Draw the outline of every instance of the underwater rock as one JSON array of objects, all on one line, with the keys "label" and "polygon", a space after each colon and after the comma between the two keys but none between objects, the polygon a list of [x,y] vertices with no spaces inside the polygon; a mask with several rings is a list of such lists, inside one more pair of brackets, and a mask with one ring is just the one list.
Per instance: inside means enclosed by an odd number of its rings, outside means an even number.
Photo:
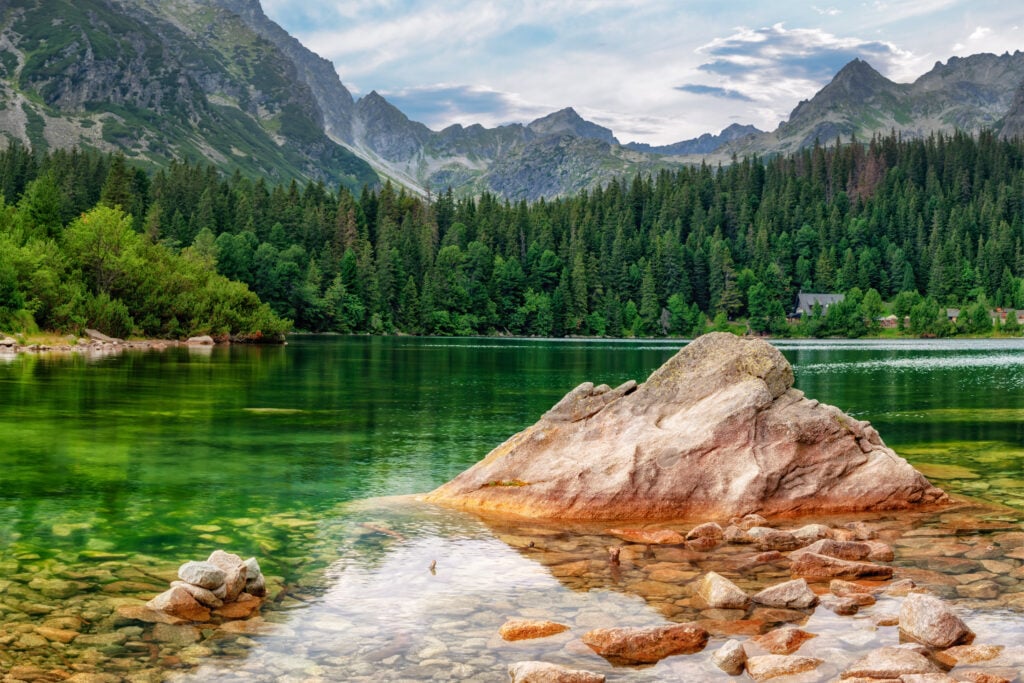
[{"label": "underwater rock", "polygon": [[841,541],[830,539],[821,539],[790,554],[790,559],[795,560],[805,554],[817,554],[839,559],[853,561],[860,561],[865,559],[872,553],[872,547],[866,543],[853,541]]},{"label": "underwater rock", "polygon": [[763,681],[778,677],[792,675],[815,669],[822,663],[822,659],[791,655],[766,655],[762,656],[749,657],[746,663],[748,675],[755,681]]},{"label": "underwater rock", "polygon": [[709,635],[707,631],[695,624],[680,624],[651,628],[607,628],[595,629],[584,634],[582,638],[583,642],[598,654],[614,663],[654,663],[673,655],[692,653],[702,650],[707,642]]},{"label": "underwater rock", "polygon": [[854,579],[859,578],[870,578],[887,579],[892,577],[893,571],[892,567],[863,562],[854,562],[815,553],[803,553],[793,560],[790,570],[792,577],[801,577],[816,581],[820,581],[836,578]]},{"label": "underwater rock", "polygon": [[933,657],[941,663],[950,667],[967,664],[973,664],[994,659],[1005,649],[1001,646],[983,645],[962,645],[952,647],[943,651],[936,652]]},{"label": "underwater rock", "polygon": [[869,653],[853,664],[842,673],[842,678],[850,678],[854,677],[884,679],[899,679],[902,675],[917,674],[940,673],[941,669],[924,655],[909,648],[889,646],[880,648]]},{"label": "underwater rock", "polygon": [[607,529],[606,533],[629,543],[645,544],[652,545],[675,545],[685,543],[685,538],[679,533],[669,529]]},{"label": "underwater rock", "polygon": [[516,663],[510,666],[508,672],[512,683],[605,683],[606,676],[588,671],[569,669],[565,667],[538,661],[527,661]]},{"label": "underwater rock", "polygon": [[499,634],[505,641],[514,641],[547,637],[569,630],[569,626],[546,620],[538,620],[515,618],[510,618],[499,628]]},{"label": "underwater rock", "polygon": [[808,399],[792,387],[793,369],[779,351],[763,340],[712,332],[693,341],[638,386],[630,382],[616,389],[586,383],[573,390],[535,424],[507,440],[477,464],[426,496],[428,501],[474,510],[565,520],[603,520],[740,517],[752,513],[766,515],[910,508],[948,502],[948,497],[884,444],[875,429],[833,407]]},{"label": "underwater rock", "polygon": [[752,643],[772,654],[783,655],[793,654],[808,640],[814,638],[817,634],[812,634],[795,627],[788,626],[773,630],[769,632],[751,639]]},{"label": "underwater rock", "polygon": [[699,525],[690,530],[685,537],[687,541],[702,539],[708,539],[716,542],[721,542],[724,538],[724,533],[722,527],[718,524],[714,522],[708,522]]}]

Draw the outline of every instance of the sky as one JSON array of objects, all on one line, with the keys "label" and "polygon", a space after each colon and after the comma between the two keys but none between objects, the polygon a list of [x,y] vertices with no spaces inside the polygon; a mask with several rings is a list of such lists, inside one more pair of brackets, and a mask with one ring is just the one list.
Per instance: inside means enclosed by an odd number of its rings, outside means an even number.
[{"label": "sky", "polygon": [[493,125],[530,121],[570,105],[585,118],[612,129],[620,142],[670,143],[716,132],[736,122],[772,131],[800,101],[813,97],[844,64],[859,56],[892,81],[909,82],[953,56],[1024,50],[1024,7],[1007,0],[870,0],[811,4],[767,0],[379,0],[262,0],[265,13],[310,49],[333,62],[343,83],[357,98],[376,90],[410,117],[437,131],[453,123]]}]

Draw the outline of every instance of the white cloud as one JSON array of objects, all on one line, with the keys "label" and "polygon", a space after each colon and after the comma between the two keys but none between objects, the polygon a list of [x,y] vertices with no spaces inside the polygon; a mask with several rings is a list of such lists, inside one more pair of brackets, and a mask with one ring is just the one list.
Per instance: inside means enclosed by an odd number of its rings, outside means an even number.
[{"label": "white cloud", "polygon": [[1004,52],[1013,52],[1024,47],[1024,38],[1018,25],[1012,25],[1006,28],[994,29],[989,26],[977,25],[966,38],[962,37],[953,44],[950,50],[953,55],[960,56],[966,56],[982,52],[1000,54]]},{"label": "white cloud", "polygon": [[[437,130],[455,122],[491,125],[516,120],[524,122],[569,105],[585,117],[612,128],[619,139],[664,144],[720,130],[733,120],[772,129],[800,100],[812,97],[848,60],[861,56],[890,79],[909,82],[924,73],[935,62],[956,54],[1024,48],[1018,28],[1020,12],[1010,3],[990,0],[833,0],[809,5],[770,0],[709,1],[641,0],[518,0],[325,0],[311,3],[298,0],[263,0],[266,11],[310,48],[334,62],[343,81],[355,93],[378,90]],[[746,27],[734,27],[735,17],[743,16]]]},{"label": "white cloud", "polygon": [[757,104],[756,110],[764,123],[770,125],[765,119],[784,119],[797,101],[811,97],[845,65],[855,58],[864,59],[883,74],[899,71],[905,63],[917,61],[914,55],[892,43],[849,36],[843,37],[815,28],[787,28],[781,23],[769,27],[756,29],[741,27],[728,36],[716,38],[696,49],[706,59],[698,68],[703,73],[695,82],[683,86],[693,91],[701,86],[718,88],[732,94],[736,100],[741,96]]}]

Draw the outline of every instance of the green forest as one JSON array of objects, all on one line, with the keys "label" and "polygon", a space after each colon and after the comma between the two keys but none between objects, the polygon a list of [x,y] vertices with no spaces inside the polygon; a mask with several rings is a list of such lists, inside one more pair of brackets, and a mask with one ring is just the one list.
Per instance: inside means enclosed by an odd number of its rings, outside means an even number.
[{"label": "green forest", "polygon": [[[117,335],[175,337],[198,333],[259,339],[293,329],[317,332],[452,335],[624,336],[697,335],[711,328],[749,329],[753,333],[856,337],[879,332],[879,318],[891,311],[913,335],[988,334],[993,328],[991,309],[1024,309],[1024,143],[1001,141],[988,132],[904,140],[897,135],[832,146],[816,145],[793,155],[769,159],[747,158],[717,167],[704,165],[623,180],[567,198],[516,204],[494,197],[416,196],[387,184],[356,193],[318,183],[274,185],[240,176],[224,177],[211,167],[178,162],[154,174],[130,167],[122,157],[61,150],[42,156],[16,144],[0,155],[0,329],[75,331],[90,325]],[[797,292],[845,292],[846,300],[791,325],[785,320]],[[1018,334],[1017,317],[1011,314],[1001,332]],[[963,309],[955,323],[946,315],[947,306]]]}]

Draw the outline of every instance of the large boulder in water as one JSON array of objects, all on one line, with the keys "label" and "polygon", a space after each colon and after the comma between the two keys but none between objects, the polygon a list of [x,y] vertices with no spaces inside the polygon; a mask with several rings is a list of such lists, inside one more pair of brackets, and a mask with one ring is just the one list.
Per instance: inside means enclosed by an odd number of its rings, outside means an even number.
[{"label": "large boulder in water", "polygon": [[616,389],[584,383],[569,393],[534,425],[507,440],[477,464],[426,496],[428,501],[480,511],[549,519],[594,520],[695,518],[726,518],[753,513],[774,515],[906,508],[948,502],[948,497],[885,445],[875,429],[833,407],[808,399],[793,387],[793,370],[781,353],[766,341],[713,332],[693,341],[638,386],[631,381]]}]

